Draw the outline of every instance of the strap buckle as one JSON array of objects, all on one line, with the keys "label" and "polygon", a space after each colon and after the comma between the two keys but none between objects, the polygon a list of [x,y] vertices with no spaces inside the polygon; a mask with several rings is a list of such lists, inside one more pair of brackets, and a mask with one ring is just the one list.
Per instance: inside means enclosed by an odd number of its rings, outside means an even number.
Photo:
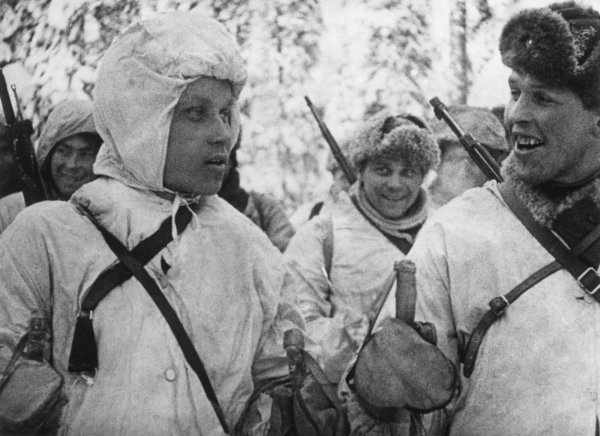
[{"label": "strap buckle", "polygon": [[489,304],[491,311],[497,316],[495,317],[500,317],[504,312],[506,309],[510,304],[510,303],[504,295],[501,295],[490,300]]},{"label": "strap buckle", "polygon": [[86,318],[90,320],[93,320],[93,310],[89,310],[89,311],[82,309],[80,309],[77,316],[79,317],[77,318]]},{"label": "strap buckle", "polygon": [[[591,267],[588,267],[577,279],[578,285],[588,294],[592,296],[600,289],[600,278],[597,273],[595,269]],[[583,282],[588,276],[589,273],[593,274],[596,279],[596,286],[590,291],[586,285]],[[593,276],[592,279],[593,281]]]}]

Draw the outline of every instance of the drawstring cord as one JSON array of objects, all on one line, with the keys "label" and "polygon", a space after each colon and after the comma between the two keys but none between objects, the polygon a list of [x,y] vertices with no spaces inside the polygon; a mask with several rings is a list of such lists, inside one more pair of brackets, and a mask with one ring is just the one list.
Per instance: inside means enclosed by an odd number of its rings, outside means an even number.
[{"label": "drawstring cord", "polygon": [[172,240],[175,241],[177,240],[178,236],[175,218],[177,212],[180,206],[181,202],[181,197],[177,194],[172,204],[171,213],[171,226]]},{"label": "drawstring cord", "polygon": [[176,241],[178,237],[176,224],[175,219],[176,214],[182,204],[191,212],[193,218],[196,222],[197,225],[200,225],[199,220],[197,215],[193,209],[190,205],[198,201],[199,197],[186,198],[180,195],[181,194],[176,194],[172,204],[171,211],[171,227],[172,237],[173,241]]}]

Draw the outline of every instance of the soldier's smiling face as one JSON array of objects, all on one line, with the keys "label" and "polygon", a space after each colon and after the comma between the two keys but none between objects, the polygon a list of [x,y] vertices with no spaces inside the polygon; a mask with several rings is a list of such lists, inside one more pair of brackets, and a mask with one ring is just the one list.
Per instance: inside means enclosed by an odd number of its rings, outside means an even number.
[{"label": "soldier's smiling face", "polygon": [[407,165],[401,160],[382,159],[369,159],[362,170],[360,175],[366,197],[370,204],[385,218],[394,219],[401,218],[414,203],[418,195],[420,187],[424,179],[424,170],[420,168],[414,168]]},{"label": "soldier's smiling face", "polygon": [[600,166],[600,117],[597,110],[586,109],[578,95],[568,88],[551,86],[529,75],[513,71],[509,78],[510,98],[505,110],[505,122],[513,148],[509,158],[519,177],[528,182],[536,184],[552,181],[567,183],[573,183],[582,180],[596,171]]}]

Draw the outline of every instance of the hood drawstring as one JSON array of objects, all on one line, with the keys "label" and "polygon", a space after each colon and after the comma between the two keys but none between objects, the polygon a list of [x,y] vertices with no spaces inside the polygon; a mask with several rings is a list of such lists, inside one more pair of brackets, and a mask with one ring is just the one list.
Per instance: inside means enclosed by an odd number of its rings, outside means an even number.
[{"label": "hood drawstring", "polygon": [[181,202],[181,197],[178,195],[176,195],[172,204],[171,211],[171,225],[172,241],[176,241],[178,237],[178,235],[175,218],[177,212],[180,206]]},{"label": "hood drawstring", "polygon": [[201,196],[197,196],[188,198],[184,197],[179,194],[175,194],[171,209],[171,223],[172,227],[171,229],[173,241],[177,240],[178,236],[175,218],[177,212],[182,205],[186,207],[190,211],[192,215],[192,219],[195,220],[197,225],[200,225],[199,220],[197,215],[191,206],[191,205],[199,200]]},{"label": "hood drawstring", "polygon": [[[178,209],[183,206],[188,208],[192,215],[192,220],[196,220],[196,225],[199,226],[199,218],[190,205],[199,200],[199,197],[188,198],[184,197],[179,194],[176,194],[171,207],[171,229],[173,241],[180,241],[175,219]],[[171,258],[166,260],[170,265],[177,264],[179,260],[180,253],[180,249],[177,245],[172,248],[166,247]],[[188,228],[191,224],[191,221],[188,225]]]}]

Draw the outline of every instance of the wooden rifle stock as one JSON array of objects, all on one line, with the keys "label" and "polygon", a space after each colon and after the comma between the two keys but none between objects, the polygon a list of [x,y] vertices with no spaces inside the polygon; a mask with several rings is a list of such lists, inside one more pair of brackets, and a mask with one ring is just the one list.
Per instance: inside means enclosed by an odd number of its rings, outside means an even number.
[{"label": "wooden rifle stock", "polygon": [[351,166],[342,152],[339,146],[333,137],[325,123],[321,119],[317,113],[309,97],[305,96],[305,100],[318,124],[320,130],[340,168],[351,185],[354,184],[357,178]]},{"label": "wooden rifle stock", "polygon": [[499,182],[503,181],[500,171],[500,167],[481,143],[476,140],[471,134],[465,133],[459,125],[451,116],[448,111],[446,106],[441,101],[438,97],[435,97],[428,102],[433,106],[436,117],[446,123],[456,136],[471,158],[489,180],[493,179]]},{"label": "wooden rifle stock", "polygon": [[5,117],[8,131],[8,138],[11,144],[15,158],[21,169],[21,186],[26,205],[30,205],[37,202],[45,200],[46,196],[43,184],[41,178],[35,154],[30,138],[33,131],[31,120],[17,119],[11,102],[7,84],[1,68],[0,69],[0,99]]}]

